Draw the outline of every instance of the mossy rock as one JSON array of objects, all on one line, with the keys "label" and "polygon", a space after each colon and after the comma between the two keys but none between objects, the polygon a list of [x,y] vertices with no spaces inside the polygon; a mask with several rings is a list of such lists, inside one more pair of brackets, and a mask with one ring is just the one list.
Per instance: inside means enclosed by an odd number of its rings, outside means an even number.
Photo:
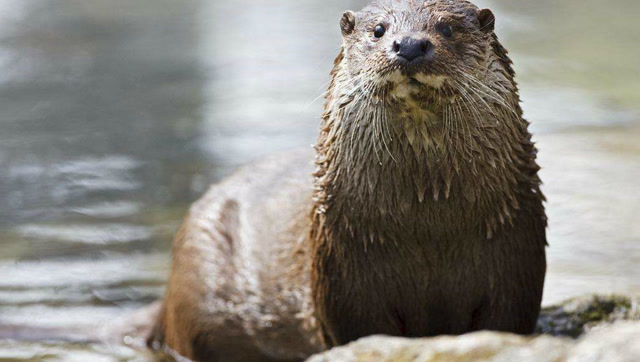
[{"label": "mossy rock", "polygon": [[640,321],[640,299],[622,296],[604,296],[594,295],[592,296],[575,298],[554,306],[543,309],[539,318],[536,332],[540,334],[548,334],[556,336],[566,336],[576,338],[593,328],[600,325],[606,325],[623,320]]}]

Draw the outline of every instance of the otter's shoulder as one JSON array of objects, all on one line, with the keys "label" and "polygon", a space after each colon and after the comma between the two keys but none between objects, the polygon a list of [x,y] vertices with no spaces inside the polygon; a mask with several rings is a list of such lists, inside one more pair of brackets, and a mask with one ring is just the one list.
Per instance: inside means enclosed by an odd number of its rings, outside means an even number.
[{"label": "otter's shoulder", "polygon": [[219,183],[215,184],[198,200],[191,207],[181,229],[174,242],[174,250],[195,237],[199,240],[204,237],[217,239],[238,236],[238,224],[242,219],[242,232],[244,236],[260,234],[268,238],[277,237],[276,233],[287,227],[291,220],[307,210],[311,199],[313,183],[312,174],[313,170],[312,149],[275,154],[242,167]]},{"label": "otter's shoulder", "polygon": [[203,212],[215,205],[227,200],[246,201],[251,198],[253,203],[262,202],[275,197],[279,197],[283,193],[301,192],[307,189],[311,192],[313,165],[313,149],[299,149],[298,150],[274,154],[262,159],[243,166],[220,182],[212,185],[206,193],[196,202],[192,206],[190,210],[191,214]]}]

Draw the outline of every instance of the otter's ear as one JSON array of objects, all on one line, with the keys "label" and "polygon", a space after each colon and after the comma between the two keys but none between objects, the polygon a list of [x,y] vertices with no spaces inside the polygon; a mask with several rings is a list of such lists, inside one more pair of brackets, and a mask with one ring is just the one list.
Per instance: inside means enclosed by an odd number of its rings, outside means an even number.
[{"label": "otter's ear", "polygon": [[484,32],[489,33],[494,31],[495,23],[495,19],[494,15],[490,9],[482,9],[477,12],[477,17],[479,21],[480,25],[480,29]]},{"label": "otter's ear", "polygon": [[340,21],[340,25],[343,36],[347,36],[349,35],[354,31],[356,23],[356,14],[352,11],[348,11],[343,14],[343,15]]}]

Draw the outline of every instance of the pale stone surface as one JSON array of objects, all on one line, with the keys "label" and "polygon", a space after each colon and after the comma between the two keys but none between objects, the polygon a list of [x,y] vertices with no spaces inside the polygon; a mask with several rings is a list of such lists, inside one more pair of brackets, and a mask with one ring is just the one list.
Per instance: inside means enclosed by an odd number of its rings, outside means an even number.
[{"label": "pale stone surface", "polygon": [[588,361],[625,362],[640,361],[640,322],[620,322],[613,325],[595,329],[577,341],[566,337],[541,336],[529,338],[506,334],[487,332],[480,332],[457,337],[439,337],[427,339],[409,339],[379,336],[367,337],[353,343],[310,358],[307,362],[442,362],[482,361],[503,362],[513,361],[526,362],[553,362],[560,361],[577,362]]},{"label": "pale stone surface", "polygon": [[531,340],[513,335],[485,332],[481,332],[458,337],[439,337],[428,339],[408,339],[378,336],[368,337],[346,346],[337,348],[323,354],[311,358],[307,362],[371,362],[375,361],[394,362],[460,361],[480,360],[495,361],[559,361],[566,357],[567,348],[572,344],[569,340],[545,336]]},{"label": "pale stone surface", "polygon": [[640,361],[640,322],[619,322],[615,324],[602,327],[596,327],[583,338],[578,343],[572,350],[568,361],[573,362],[589,361],[634,362]]}]

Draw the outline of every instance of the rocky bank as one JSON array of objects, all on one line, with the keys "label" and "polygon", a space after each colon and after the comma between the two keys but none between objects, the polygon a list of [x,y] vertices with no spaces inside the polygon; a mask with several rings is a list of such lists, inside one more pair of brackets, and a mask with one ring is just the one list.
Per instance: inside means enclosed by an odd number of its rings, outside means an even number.
[{"label": "rocky bank", "polygon": [[367,337],[346,346],[335,348],[327,352],[311,357],[307,362],[415,362],[448,361],[629,361],[640,361],[640,298],[616,296],[591,296],[573,299],[559,305],[543,309],[539,321],[536,336],[525,337],[502,333],[480,332],[457,337],[448,336],[420,339],[411,339],[381,336]]}]

